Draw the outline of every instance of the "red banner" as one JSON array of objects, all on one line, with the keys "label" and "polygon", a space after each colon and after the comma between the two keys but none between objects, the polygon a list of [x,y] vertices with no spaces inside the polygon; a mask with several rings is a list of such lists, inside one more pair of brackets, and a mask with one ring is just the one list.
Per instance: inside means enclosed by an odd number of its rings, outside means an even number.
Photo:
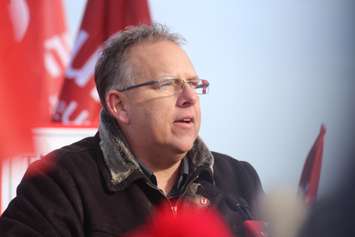
[{"label": "red banner", "polygon": [[21,153],[33,152],[31,127],[47,125],[51,120],[52,109],[56,101],[59,89],[63,81],[64,68],[69,60],[69,49],[67,31],[65,24],[62,0],[39,0],[17,1],[3,0],[0,4],[0,36],[0,89],[1,101],[0,108],[1,112],[0,121],[0,156],[6,156],[15,155]]},{"label": "red banner", "polygon": [[94,67],[99,55],[103,42],[115,33],[130,25],[145,24],[150,24],[151,22],[147,0],[88,0],[80,29],[75,42],[70,65],[66,72],[65,79],[53,119],[55,121],[63,123],[61,124],[88,125],[97,126],[100,107],[98,95],[96,91],[94,79]]},{"label": "red banner", "polygon": [[35,150],[32,138],[32,128],[48,124],[51,120],[51,116],[56,99],[63,80],[64,69],[69,59],[69,49],[68,38],[64,18],[62,0],[34,0],[20,1],[0,0],[0,7],[0,88],[0,169],[0,211],[2,200],[2,169],[3,159],[25,154],[33,154]]},{"label": "red banner", "polygon": [[299,184],[299,187],[305,198],[305,200],[308,205],[312,204],[315,199],[316,201],[320,177],[324,143],[324,138],[326,131],[325,127],[322,125],[318,136],[309,153],[304,165],[301,177]]}]

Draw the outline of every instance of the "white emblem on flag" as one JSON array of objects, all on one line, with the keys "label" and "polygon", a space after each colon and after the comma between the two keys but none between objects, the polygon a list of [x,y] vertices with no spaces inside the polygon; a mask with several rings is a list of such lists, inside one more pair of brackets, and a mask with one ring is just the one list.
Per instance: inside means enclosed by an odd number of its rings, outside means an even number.
[{"label": "white emblem on flag", "polygon": [[16,41],[20,42],[23,38],[25,35],[28,28],[29,23],[30,19],[29,11],[27,3],[25,0],[12,0],[10,3],[9,8],[10,14],[13,24],[15,36]]}]

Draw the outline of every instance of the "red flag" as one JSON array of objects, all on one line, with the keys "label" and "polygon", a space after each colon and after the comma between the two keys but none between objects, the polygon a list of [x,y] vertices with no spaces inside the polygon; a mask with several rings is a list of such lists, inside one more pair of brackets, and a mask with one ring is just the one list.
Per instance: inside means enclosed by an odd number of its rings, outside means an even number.
[{"label": "red flag", "polygon": [[58,90],[62,83],[64,67],[68,59],[69,49],[63,11],[62,0],[54,0],[50,1],[44,0],[0,0],[0,7],[0,87],[0,158],[0,205],[1,207],[2,165],[2,159],[22,154],[35,153],[32,137],[32,127],[47,124],[50,120],[53,106]]},{"label": "red flag", "polygon": [[309,153],[304,165],[299,185],[300,190],[303,194],[305,198],[306,203],[310,206],[316,198],[319,184],[321,169],[324,142],[324,138],[326,130],[323,124],[320,129],[320,132],[318,136]]},{"label": "red flag", "polygon": [[41,0],[15,1],[6,0],[1,1],[0,12],[1,17],[0,24],[0,81],[1,109],[0,124],[0,156],[8,156],[22,153],[33,152],[31,128],[49,123],[51,116],[51,106],[54,102],[62,82],[64,67],[69,58],[69,49],[63,11],[62,0]]},{"label": "red flag", "polygon": [[115,33],[130,25],[145,24],[151,24],[147,0],[88,0],[80,30],[77,36],[73,51],[70,65],[66,73],[65,79],[53,119],[53,120],[64,124],[85,125],[97,126],[100,108],[99,99],[96,91],[94,79],[94,67],[99,55],[103,42]]}]

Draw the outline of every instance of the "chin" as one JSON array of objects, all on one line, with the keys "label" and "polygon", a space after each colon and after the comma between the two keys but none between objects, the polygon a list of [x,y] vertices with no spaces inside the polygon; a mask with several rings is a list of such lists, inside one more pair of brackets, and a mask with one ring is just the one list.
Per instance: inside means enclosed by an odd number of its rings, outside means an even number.
[{"label": "chin", "polygon": [[186,153],[192,149],[195,139],[189,139],[188,141],[182,142],[181,141],[178,143],[174,145],[174,147],[176,151],[177,152],[183,154],[181,153]]}]

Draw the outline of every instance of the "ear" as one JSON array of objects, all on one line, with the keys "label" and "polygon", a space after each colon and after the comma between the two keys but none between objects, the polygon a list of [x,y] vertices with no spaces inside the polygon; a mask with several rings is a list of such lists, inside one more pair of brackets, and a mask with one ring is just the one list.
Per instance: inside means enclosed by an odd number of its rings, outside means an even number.
[{"label": "ear", "polygon": [[126,105],[125,100],[126,102],[126,96],[122,93],[116,90],[109,90],[106,95],[106,105],[108,110],[112,116],[116,118],[118,122],[123,124],[127,124],[129,123],[129,119],[128,114],[126,109]]}]

